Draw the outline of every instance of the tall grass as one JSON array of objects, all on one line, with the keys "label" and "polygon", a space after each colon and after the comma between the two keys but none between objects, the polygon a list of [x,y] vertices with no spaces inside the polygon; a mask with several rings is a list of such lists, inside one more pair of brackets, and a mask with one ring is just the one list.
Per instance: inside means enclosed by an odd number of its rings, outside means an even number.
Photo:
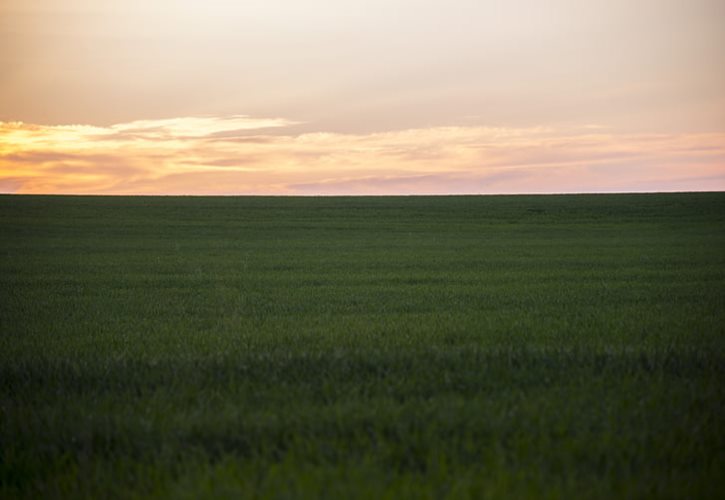
[{"label": "tall grass", "polygon": [[725,193],[695,194],[463,197],[273,198],[0,197],[0,497],[328,497],[333,498],[438,497],[719,497],[725,485]]}]

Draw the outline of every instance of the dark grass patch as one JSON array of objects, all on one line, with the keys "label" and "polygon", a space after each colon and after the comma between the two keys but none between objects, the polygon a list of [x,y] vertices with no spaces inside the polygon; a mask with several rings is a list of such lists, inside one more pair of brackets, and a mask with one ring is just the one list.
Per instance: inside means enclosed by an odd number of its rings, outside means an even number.
[{"label": "dark grass patch", "polygon": [[669,497],[717,497],[725,486],[721,476],[725,458],[725,195],[704,194],[475,197],[249,198],[0,197],[0,497],[377,497]]}]

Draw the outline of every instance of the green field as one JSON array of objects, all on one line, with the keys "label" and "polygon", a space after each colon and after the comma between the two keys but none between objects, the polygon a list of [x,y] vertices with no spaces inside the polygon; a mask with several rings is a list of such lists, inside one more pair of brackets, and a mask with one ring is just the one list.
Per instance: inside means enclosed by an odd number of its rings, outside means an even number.
[{"label": "green field", "polygon": [[597,498],[723,498],[725,481],[725,193],[634,195],[292,198],[253,197],[0,197],[0,498],[113,497],[428,498],[574,497]]}]

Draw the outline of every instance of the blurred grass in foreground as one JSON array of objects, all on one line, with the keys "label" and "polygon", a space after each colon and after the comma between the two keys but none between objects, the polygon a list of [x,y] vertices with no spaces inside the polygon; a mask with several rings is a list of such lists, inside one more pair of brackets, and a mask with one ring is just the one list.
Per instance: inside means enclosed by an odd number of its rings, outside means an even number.
[{"label": "blurred grass in foreground", "polygon": [[7,497],[316,497],[339,498],[412,497],[719,497],[725,486],[725,193],[643,195],[316,198],[72,197],[0,196],[0,497]]}]

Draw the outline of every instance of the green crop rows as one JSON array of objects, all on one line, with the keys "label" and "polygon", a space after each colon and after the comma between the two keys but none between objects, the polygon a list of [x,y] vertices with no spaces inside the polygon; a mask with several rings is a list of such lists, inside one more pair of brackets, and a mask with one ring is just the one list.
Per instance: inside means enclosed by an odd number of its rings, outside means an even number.
[{"label": "green crop rows", "polygon": [[260,198],[0,196],[0,498],[168,497],[373,498],[630,497],[721,498],[725,485],[725,193],[690,194],[466,197]]}]

